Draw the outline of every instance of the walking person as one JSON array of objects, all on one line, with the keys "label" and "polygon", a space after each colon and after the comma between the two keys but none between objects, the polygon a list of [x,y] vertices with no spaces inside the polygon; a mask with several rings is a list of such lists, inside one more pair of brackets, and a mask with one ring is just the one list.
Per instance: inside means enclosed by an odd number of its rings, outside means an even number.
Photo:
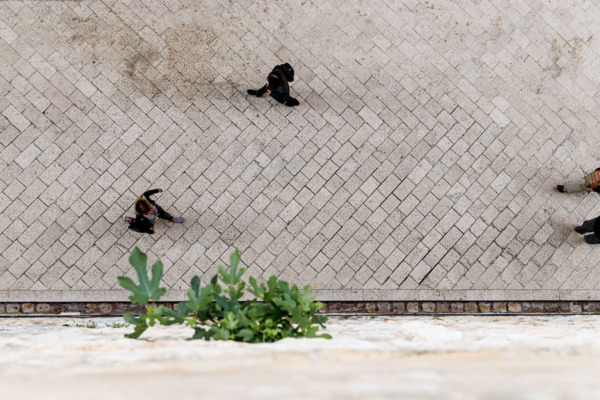
[{"label": "walking person", "polygon": [[590,173],[585,176],[583,182],[567,183],[563,185],[557,185],[556,188],[561,193],[567,192],[569,193],[573,192],[588,191],[594,191],[600,194],[600,167],[594,171]]},{"label": "walking person", "polygon": [[137,199],[134,204],[135,218],[125,217],[125,221],[129,223],[129,229],[142,233],[154,234],[154,226],[157,217],[175,223],[182,223],[186,220],[182,217],[173,217],[167,212],[155,203],[151,196],[157,193],[162,193],[163,189],[155,189],[144,192],[142,196]]},{"label": "walking person", "polygon": [[[586,220],[582,225],[574,228],[575,231],[583,235],[585,235],[584,239],[587,243],[592,244],[600,244],[600,216],[590,220]],[[592,233],[593,234],[586,235],[588,233]]]},{"label": "walking person", "polygon": [[248,94],[259,97],[268,92],[276,101],[289,107],[297,106],[300,103],[296,99],[290,96],[289,89],[289,82],[294,81],[294,71],[289,63],[284,63],[286,64],[277,65],[266,78],[267,78],[267,82],[264,86],[257,90],[249,89],[247,90]]}]

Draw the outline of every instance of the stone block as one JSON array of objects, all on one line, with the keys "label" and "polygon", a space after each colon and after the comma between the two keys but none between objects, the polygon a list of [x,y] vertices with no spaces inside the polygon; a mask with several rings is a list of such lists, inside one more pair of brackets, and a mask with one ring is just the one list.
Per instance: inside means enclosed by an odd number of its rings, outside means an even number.
[{"label": "stone block", "polygon": [[582,307],[580,303],[576,302],[571,302],[569,305],[569,312],[572,313],[581,313],[582,311]]},{"label": "stone block", "polygon": [[0,303],[0,314],[4,314],[5,312],[5,305],[2,303]]},{"label": "stone block", "polygon": [[464,303],[460,302],[454,302],[450,303],[450,312],[453,313],[463,313],[464,311]]},{"label": "stone block", "polygon": [[496,313],[506,313],[507,311],[507,306],[506,302],[494,302],[493,305],[493,312]]},{"label": "stone block", "polygon": [[40,314],[51,314],[52,308],[49,303],[40,303],[36,305],[36,312]]},{"label": "stone block", "polygon": [[84,311],[84,304],[80,303],[66,303],[65,306],[66,307],[65,311],[68,312],[80,312],[80,313]]},{"label": "stone block", "polygon": [[415,302],[408,302],[406,306],[406,312],[410,314],[415,314],[419,312],[419,304]]},{"label": "stone block", "polygon": [[108,314],[112,313],[112,308],[113,310],[112,304],[108,303],[101,303],[98,308],[100,313],[103,314]]},{"label": "stone block", "polygon": [[20,312],[20,309],[19,304],[6,304],[6,313],[9,314],[16,314]]},{"label": "stone block", "polygon": [[465,303],[464,304],[464,311],[467,313],[478,313],[479,309],[478,311],[477,303],[475,302],[467,302]]},{"label": "stone block", "polygon": [[32,303],[23,303],[21,307],[23,313],[30,314],[34,313],[35,309],[35,305]]},{"label": "stone block", "polygon": [[559,313],[560,311],[560,304],[556,302],[548,302],[544,303],[544,312],[551,313]]},{"label": "stone block", "polygon": [[422,312],[427,313],[435,313],[435,303],[431,302],[423,302],[425,303],[421,303],[421,308]]},{"label": "stone block", "polygon": [[526,313],[540,313],[544,312],[544,303],[540,302],[523,302],[522,305],[522,311]]},{"label": "stone block", "polygon": [[397,314],[404,314],[406,311],[406,304],[403,302],[392,302],[392,313]]},{"label": "stone block", "polygon": [[131,304],[128,305],[128,309],[130,312],[137,313],[142,313],[146,311],[145,305]]},{"label": "stone block", "polygon": [[353,302],[355,303],[351,303],[351,312],[358,313],[365,313],[366,307],[364,302]]},{"label": "stone block", "polygon": [[538,313],[542,313],[545,311],[544,308],[544,303],[542,302],[532,302],[531,305],[531,312]]},{"label": "stone block", "polygon": [[61,304],[55,304],[53,305],[52,306],[52,314],[60,314],[64,312],[66,312],[67,309],[65,305]]},{"label": "stone block", "polygon": [[436,302],[436,312],[439,313],[449,313],[450,309],[449,303],[447,302]]},{"label": "stone block", "polygon": [[592,301],[593,302],[584,302],[582,308],[583,312],[588,312],[595,313],[600,311],[600,306],[599,308],[600,303]]},{"label": "stone block", "polygon": [[387,314],[391,313],[391,303],[389,302],[383,302],[383,301],[377,303],[377,312],[383,314]]},{"label": "stone block", "polygon": [[119,314],[123,314],[130,311],[127,303],[115,303],[113,308],[114,312]]},{"label": "stone block", "polygon": [[377,306],[376,302],[366,302],[365,307],[365,312],[368,313],[376,313],[377,311]]},{"label": "stone block", "polygon": [[491,311],[491,303],[487,302],[479,302],[479,309],[481,313],[490,313]]},{"label": "stone block", "polygon": [[520,302],[509,302],[507,305],[508,312],[511,313],[518,313],[522,312],[522,306]]},{"label": "stone block", "polygon": [[96,314],[98,311],[98,306],[94,303],[86,303],[83,310],[84,314]]}]

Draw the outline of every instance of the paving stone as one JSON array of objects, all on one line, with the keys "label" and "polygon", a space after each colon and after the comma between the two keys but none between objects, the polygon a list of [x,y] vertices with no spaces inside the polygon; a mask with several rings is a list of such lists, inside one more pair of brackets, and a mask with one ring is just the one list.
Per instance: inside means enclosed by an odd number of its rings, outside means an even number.
[{"label": "paving stone", "polygon": [[[273,273],[296,284],[310,283],[315,290],[333,290],[337,299],[388,300],[409,301],[460,298],[467,313],[475,301],[528,300],[530,311],[540,307],[530,302],[559,300],[559,290],[579,290],[583,302],[600,293],[600,266],[587,263],[584,254],[592,250],[571,228],[598,214],[594,196],[556,193],[556,184],[579,181],[584,173],[597,167],[593,151],[599,79],[593,69],[600,46],[594,35],[600,9],[594,2],[578,4],[532,1],[526,6],[505,0],[489,5],[444,0],[433,6],[418,1],[369,7],[355,0],[340,5],[330,0],[319,1],[319,18],[303,18],[301,25],[288,22],[316,12],[313,2],[266,2],[263,8],[250,3],[224,7],[221,1],[208,0],[199,13],[190,5],[160,1],[150,4],[117,0],[101,6],[59,2],[44,2],[43,19],[37,2],[0,2],[0,40],[5,68],[0,68],[0,206],[4,220],[0,220],[0,289],[9,291],[8,301],[48,301],[54,290],[69,298],[84,292],[80,301],[100,301],[122,295],[113,278],[130,270],[126,256],[136,244],[170,265],[167,287],[174,289],[191,267],[204,279],[238,247],[247,266],[259,276]],[[164,208],[187,219],[183,226],[158,220],[154,236],[130,232],[121,217],[133,215],[132,203],[144,190],[161,186],[165,191],[155,198]],[[264,85],[264,76],[278,62],[290,62],[297,69],[291,92],[301,103],[292,110],[265,98],[249,98],[244,90]],[[278,10],[267,20],[263,10]]]}]

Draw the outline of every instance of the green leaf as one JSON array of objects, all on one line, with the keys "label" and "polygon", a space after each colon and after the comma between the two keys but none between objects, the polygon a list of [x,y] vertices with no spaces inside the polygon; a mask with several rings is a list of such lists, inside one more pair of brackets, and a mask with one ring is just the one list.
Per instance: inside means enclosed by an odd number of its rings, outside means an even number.
[{"label": "green leaf", "polygon": [[236,317],[233,312],[229,312],[223,321],[223,326],[230,331],[234,331],[237,329],[238,321]]},{"label": "green leaf", "polygon": [[254,337],[254,333],[250,329],[246,328],[245,329],[241,329],[237,334],[237,337],[241,338],[243,342],[250,342],[252,341]]},{"label": "green leaf", "polygon": [[130,324],[134,325],[134,333],[126,334],[125,337],[135,339],[139,337],[148,327],[146,320],[141,317],[135,317],[130,311],[123,316],[124,321]]},{"label": "green leaf", "polygon": [[210,284],[200,289],[199,294],[193,289],[189,289],[187,293],[190,300],[186,304],[189,308],[197,312],[206,310],[208,306],[213,300],[213,292],[214,294],[213,286]]},{"label": "green leaf", "polygon": [[136,272],[138,277],[139,285],[136,285],[131,278],[122,276],[117,278],[120,286],[134,293],[129,298],[133,304],[139,304],[143,305],[147,304],[149,300],[158,301],[166,292],[166,288],[158,288],[163,274],[163,264],[159,259],[151,268],[152,279],[149,278],[146,270],[147,256],[136,245],[129,259]]},{"label": "green leaf", "polygon": [[215,294],[214,298],[217,304],[226,312],[230,311],[231,307],[231,305],[224,297]]},{"label": "green leaf", "polygon": [[256,280],[253,276],[249,278],[249,283],[252,288],[249,292],[259,298],[264,299],[265,290],[265,286],[262,282],[259,286]]},{"label": "green leaf", "polygon": [[233,280],[232,284],[237,284],[240,280],[242,275],[246,272],[246,268],[242,268],[238,271],[237,272],[237,268],[241,260],[241,256],[238,250],[237,249],[230,255],[231,271]]},{"label": "green leaf", "polygon": [[209,331],[212,335],[212,337],[216,340],[229,340],[230,338],[230,333],[227,329],[218,327],[219,326],[213,325],[212,325]]},{"label": "green leaf", "polygon": [[283,299],[279,298],[273,300],[276,305],[278,306],[282,309],[290,313],[291,314],[296,306],[296,302],[292,299],[290,295],[286,293]]},{"label": "green leaf", "polygon": [[218,265],[218,271],[221,276],[221,280],[226,284],[231,284],[231,279],[230,274],[228,274],[223,265]]},{"label": "green leaf", "polygon": [[191,289],[194,290],[194,291],[197,296],[199,292],[200,282],[201,282],[199,277],[196,275],[192,278],[191,283]]},{"label": "green leaf", "polygon": [[237,268],[241,260],[240,252],[236,249],[230,256],[230,267],[229,272],[226,271],[224,266],[220,265],[218,266],[218,270],[221,276],[223,282],[228,285],[235,285],[239,283],[242,275],[245,273],[246,269],[242,267],[238,272]]},{"label": "green leaf", "polygon": [[161,320],[161,324],[167,326],[175,324],[183,324],[188,314],[189,310],[184,302],[180,302],[178,306],[178,310],[176,311],[168,308],[164,308],[162,312],[168,318]]},{"label": "green leaf", "polygon": [[194,336],[191,338],[195,340],[198,339],[210,340],[211,336],[211,334],[209,330],[203,327],[196,327],[194,330]]}]

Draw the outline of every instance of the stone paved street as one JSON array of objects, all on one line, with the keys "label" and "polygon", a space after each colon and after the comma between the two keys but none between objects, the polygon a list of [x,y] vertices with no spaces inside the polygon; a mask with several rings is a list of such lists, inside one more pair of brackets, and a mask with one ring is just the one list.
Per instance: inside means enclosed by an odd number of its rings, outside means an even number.
[{"label": "stone paved street", "polygon": [[[124,300],[115,277],[132,272],[126,257],[135,245],[148,252],[150,260],[163,259],[171,299],[179,298],[195,273],[207,281],[235,247],[253,275],[266,278],[273,274],[296,284],[311,284],[321,300],[461,299],[465,300],[600,299],[600,246],[587,245],[572,227],[600,213],[600,199],[596,194],[555,192],[554,185],[577,180],[598,166],[600,8],[597,1],[495,1],[257,0],[146,0],[0,1],[0,301]],[[132,203],[145,189],[164,188],[155,198],[168,211],[186,218],[185,225],[157,222],[154,236],[129,231],[123,217],[133,215]],[[286,60],[294,66],[297,76],[290,89],[301,105],[290,109],[271,99],[248,97],[245,89],[261,87],[271,67]]]}]

